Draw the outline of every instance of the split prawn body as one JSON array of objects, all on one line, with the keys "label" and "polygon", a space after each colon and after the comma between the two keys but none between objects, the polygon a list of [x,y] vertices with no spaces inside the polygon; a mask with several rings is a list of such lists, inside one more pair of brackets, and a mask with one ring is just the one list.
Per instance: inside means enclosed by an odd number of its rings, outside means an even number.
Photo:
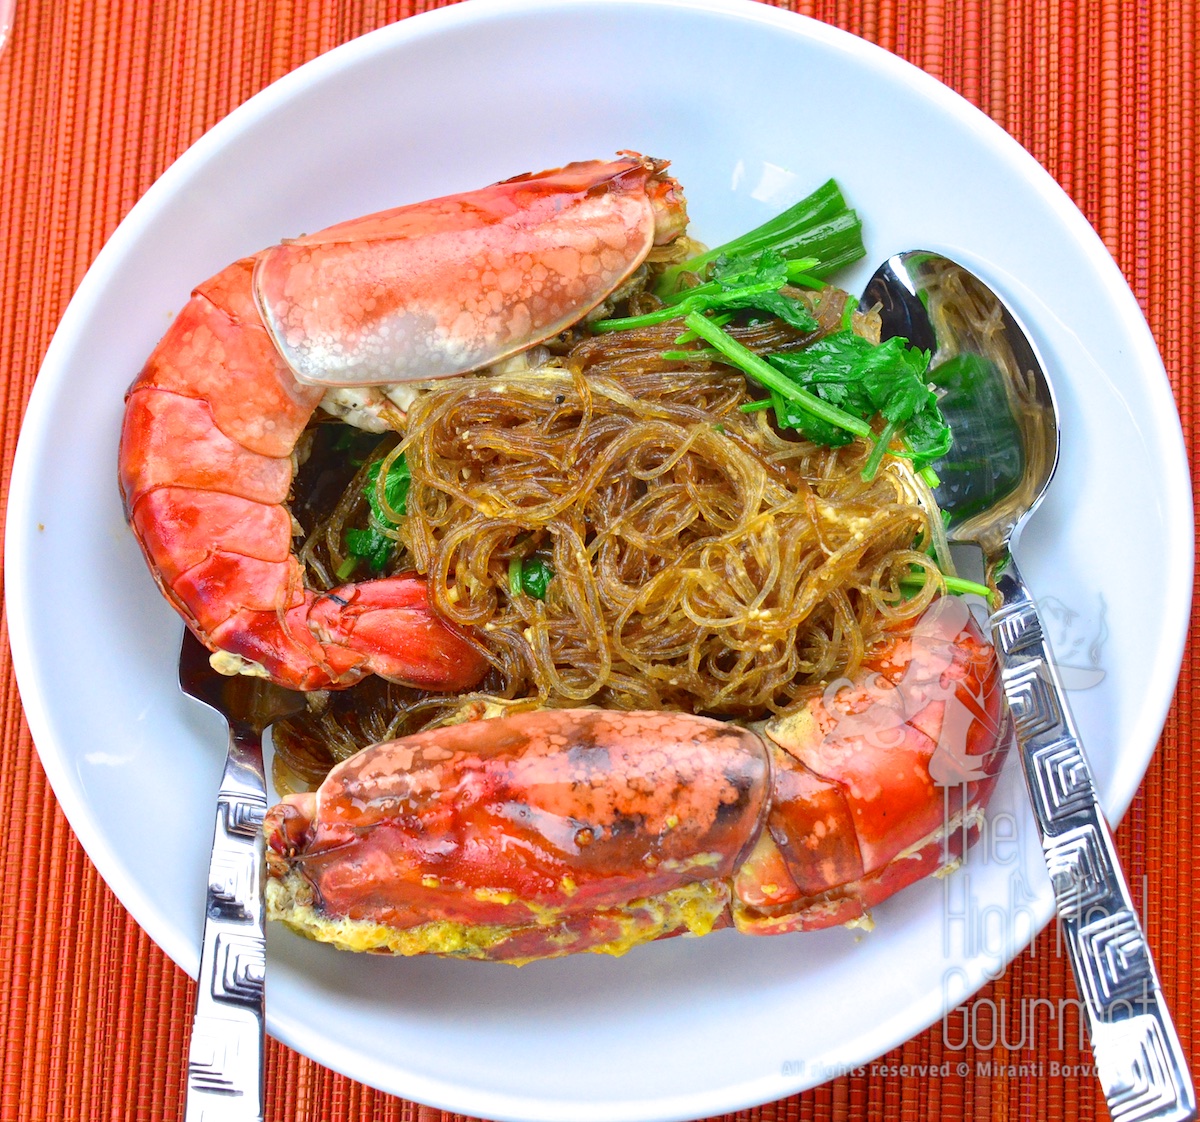
[{"label": "split prawn body", "polygon": [[746,934],[778,934],[867,921],[870,908],[916,881],[959,860],[975,835],[1009,741],[994,653],[958,601],[943,597],[921,620],[866,662],[859,675],[760,731],[689,714],[572,709],[529,713],[438,728],[367,749],[337,766],[315,793],[289,796],[266,816],[269,914],[311,937],[348,949],[522,962],[583,951],[618,954],[649,940],[731,926]]},{"label": "split prawn body", "polygon": [[682,196],[659,162],[631,154],[610,162],[590,161],[356,219],[236,261],[197,288],[129,390],[119,456],[119,476],[127,517],[162,592],[226,669],[259,674],[291,689],[345,688],[371,673],[414,686],[451,691],[474,687],[486,672],[486,658],[465,634],[433,613],[424,578],[410,574],[352,583],[325,592],[307,588],[291,543],[296,526],[286,505],[294,478],[296,445],[328,388],[423,381],[484,367],[551,337],[595,307],[638,268],[654,245],[671,240],[687,225]]}]

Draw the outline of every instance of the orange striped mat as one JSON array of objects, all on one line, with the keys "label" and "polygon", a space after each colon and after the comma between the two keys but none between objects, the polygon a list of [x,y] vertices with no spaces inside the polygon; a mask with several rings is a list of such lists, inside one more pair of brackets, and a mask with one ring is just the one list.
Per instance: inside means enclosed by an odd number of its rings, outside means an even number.
[{"label": "orange striped mat", "polygon": [[[177,155],[233,108],[271,81],[345,40],[439,3],[434,0],[17,0],[9,41],[0,57],[0,372],[4,496],[23,409],[54,328],[90,262],[126,212]],[[912,61],[965,95],[1017,138],[1054,175],[1102,235],[1141,303],[1166,360],[1190,450],[1196,451],[1193,372],[1200,358],[1200,318],[1195,309],[1197,253],[1196,5],[1190,0],[794,0],[786,6],[858,34]],[[72,835],[50,791],[24,723],[6,642],[0,649],[4,749],[0,753],[0,1045],[0,1121],[181,1118],[187,1024],[194,984],[154,946],[110,893]],[[842,1077],[803,1095],[736,1115],[740,1119],[972,1118],[1062,1120],[1105,1116],[1094,1080],[1033,1079],[1008,1072],[1006,1065],[1089,1062],[1073,1040],[1022,1042],[1014,1030],[991,1049],[951,1051],[937,1027],[897,1049],[864,1074]],[[1193,813],[1199,792],[1192,757],[1197,662],[1192,643],[1161,746],[1117,837],[1186,1048],[1200,1007],[1200,965],[1186,917],[1195,912]],[[452,1116],[359,1086],[272,1041],[267,1055],[269,1119],[442,1120]],[[1052,929],[983,994],[999,1011],[1034,993],[1056,1002],[1072,993],[1066,960],[1052,952]],[[933,1080],[903,1067],[947,1062],[951,1073]]]}]

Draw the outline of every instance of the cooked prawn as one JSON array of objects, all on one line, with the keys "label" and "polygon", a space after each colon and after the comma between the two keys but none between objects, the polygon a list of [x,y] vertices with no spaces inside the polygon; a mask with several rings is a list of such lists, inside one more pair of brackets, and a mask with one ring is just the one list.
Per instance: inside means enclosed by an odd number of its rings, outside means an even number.
[{"label": "cooked prawn", "polygon": [[226,671],[259,674],[294,689],[345,687],[371,673],[419,687],[454,691],[474,687],[485,673],[486,659],[471,638],[433,613],[424,578],[412,573],[348,584],[323,592],[307,588],[291,542],[297,527],[286,505],[295,473],[297,443],[328,388],[421,381],[483,367],[554,335],[600,302],[636,270],[654,245],[674,239],[687,224],[681,195],[661,162],[630,154],[611,162],[586,162],[360,218],[263,251],[232,264],[198,287],[129,390],[120,448],[120,480],[127,516],[161,590]]}]

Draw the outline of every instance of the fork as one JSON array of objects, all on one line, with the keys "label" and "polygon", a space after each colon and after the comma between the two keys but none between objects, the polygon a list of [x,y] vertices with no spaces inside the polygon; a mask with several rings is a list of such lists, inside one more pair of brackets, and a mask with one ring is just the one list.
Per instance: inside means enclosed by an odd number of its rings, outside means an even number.
[{"label": "fork", "polygon": [[187,1068],[186,1122],[262,1122],[265,1014],[264,845],[261,829],[267,803],[261,737],[267,725],[304,709],[305,696],[254,677],[220,675],[210,664],[208,650],[186,629],[180,651],[179,680],[183,692],[222,714],[229,726],[229,747],[218,795],[213,845],[210,860],[201,957]]}]

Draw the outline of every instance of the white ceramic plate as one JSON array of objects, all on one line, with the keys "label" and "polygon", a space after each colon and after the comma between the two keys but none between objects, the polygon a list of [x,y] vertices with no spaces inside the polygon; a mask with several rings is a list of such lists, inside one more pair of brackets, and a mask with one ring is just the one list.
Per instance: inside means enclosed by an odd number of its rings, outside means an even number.
[{"label": "white ceramic plate", "polygon": [[[389,26],[321,57],[253,98],[189,150],[137,204],[86,275],[47,354],[21,435],[7,518],[8,619],[19,681],[35,741],[68,819],[115,893],[172,958],[195,974],[213,800],[224,748],[220,724],[176,691],[178,622],[156,592],[122,516],[114,476],[123,391],[195,283],[242,254],[339,219],[629,147],[670,159],[689,196],[694,232],[712,244],[752,226],[834,174],[864,216],[871,262],[914,246],[942,250],[979,269],[1027,322],[1052,374],[1064,418],[1060,475],[1021,545],[1025,573],[1058,622],[1076,686],[1074,705],[1110,816],[1123,814],[1150,759],[1178,673],[1190,595],[1191,509],[1181,434],[1160,360],[1134,300],[1094,232],[1046,173],[1012,140],[949,90],[892,56],[828,27],[754,3],[472,1]],[[1050,895],[1016,773],[1009,768],[993,805],[988,843],[954,879],[923,883],[877,909],[877,930],[751,940],[729,933],[644,947],[621,961],[592,956],[525,967],[347,956],[277,931],[270,938],[269,1031],[334,1069],[391,1092],[468,1114],[501,1119],[679,1119],[712,1115],[785,1096],[879,1055],[922,1030],[1004,966],[1051,913]],[[872,269],[866,261],[845,280],[856,291]]]}]

